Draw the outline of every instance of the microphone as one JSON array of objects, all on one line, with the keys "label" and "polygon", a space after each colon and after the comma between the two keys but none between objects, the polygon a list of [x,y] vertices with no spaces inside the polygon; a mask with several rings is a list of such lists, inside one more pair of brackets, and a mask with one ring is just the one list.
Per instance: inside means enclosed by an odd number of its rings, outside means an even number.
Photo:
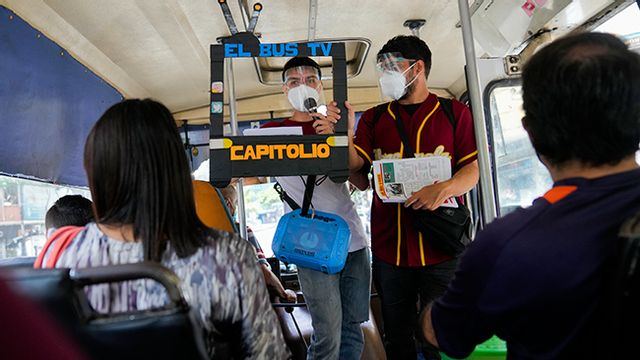
[{"label": "microphone", "polygon": [[317,102],[314,98],[310,97],[306,99],[305,99],[303,103],[303,104],[305,108],[308,112],[317,112],[317,106],[318,108]]},{"label": "microphone", "polygon": [[[323,105],[318,106],[317,102],[314,98],[308,97],[310,98],[305,99],[303,103],[304,106],[306,110],[310,113],[320,113],[326,116],[326,107],[327,106]],[[320,119],[316,116],[311,116],[314,121]],[[319,124],[315,124],[314,129],[321,125]]]}]

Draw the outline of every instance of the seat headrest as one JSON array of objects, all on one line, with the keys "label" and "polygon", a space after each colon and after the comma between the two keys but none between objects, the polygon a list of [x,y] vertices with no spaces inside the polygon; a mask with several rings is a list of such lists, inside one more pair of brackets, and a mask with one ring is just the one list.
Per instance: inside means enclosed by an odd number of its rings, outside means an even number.
[{"label": "seat headrest", "polygon": [[195,199],[196,211],[199,218],[206,226],[213,228],[230,232],[235,232],[235,227],[232,220],[221,193],[208,182],[197,180],[193,180],[194,197]]}]

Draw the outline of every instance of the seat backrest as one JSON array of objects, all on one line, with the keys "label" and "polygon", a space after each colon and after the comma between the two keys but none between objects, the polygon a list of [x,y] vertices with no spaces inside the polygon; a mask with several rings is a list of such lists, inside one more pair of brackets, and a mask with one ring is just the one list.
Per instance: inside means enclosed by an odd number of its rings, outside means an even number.
[{"label": "seat backrest", "polygon": [[227,208],[221,193],[209,183],[204,181],[194,180],[193,185],[194,195],[197,215],[204,224],[209,227],[230,232],[236,232],[234,223]]},{"label": "seat backrest", "polygon": [[117,317],[110,316],[89,320],[83,328],[81,343],[83,343],[93,358],[98,359],[208,359],[203,340],[202,327],[194,325],[198,323],[187,309],[175,309],[170,311],[156,312],[158,311],[144,312],[134,315],[130,314]]},{"label": "seat backrest", "polygon": [[20,266],[15,267],[7,267],[4,276],[7,283],[11,286],[19,293],[31,299],[48,312],[68,331],[74,331],[76,325],[82,317],[82,313],[89,309],[86,299],[78,289],[71,278],[68,269],[33,269],[32,267]]},{"label": "seat backrest", "polygon": [[[177,358],[208,359],[202,331],[203,327],[192,313],[179,288],[179,278],[169,270],[156,263],[139,263],[122,265],[71,270],[67,269],[37,269],[19,268],[8,272],[6,278],[23,294],[35,300],[51,313],[93,359],[173,359]],[[90,307],[83,290],[85,286],[138,279],[152,279],[164,286],[169,297],[169,303],[163,308],[117,314],[99,314]]]},{"label": "seat backrest", "polygon": [[0,268],[3,267],[33,267],[36,258],[34,257],[13,257],[15,258],[0,259]]}]

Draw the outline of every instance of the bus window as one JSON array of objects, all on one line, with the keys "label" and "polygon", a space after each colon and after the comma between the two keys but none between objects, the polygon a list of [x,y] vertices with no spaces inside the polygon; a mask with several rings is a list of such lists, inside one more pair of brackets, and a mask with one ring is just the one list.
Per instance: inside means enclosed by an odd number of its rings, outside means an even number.
[{"label": "bus window", "polygon": [[[595,31],[612,33],[621,37],[630,48],[636,52],[640,53],[640,7],[634,4],[630,4],[627,8],[614,16],[595,29]],[[636,160],[640,165],[640,150],[636,154]]]},{"label": "bus window", "polygon": [[79,194],[91,200],[89,189],[74,187],[69,187],[5,176],[0,176],[0,259],[29,256],[36,256],[44,245],[45,237],[44,219],[46,212],[55,201],[64,195]]},{"label": "bus window", "polygon": [[538,159],[521,122],[523,115],[521,89],[521,85],[495,86],[489,95],[490,107],[490,121],[491,119],[496,172],[496,185],[500,217],[519,207],[529,206],[535,198],[539,197],[552,186],[552,181],[546,169]]},{"label": "bus window", "polygon": [[[640,35],[640,7],[635,4],[629,4],[629,6],[596,28],[595,31],[600,32],[605,32],[621,36],[625,41],[633,37],[638,38]],[[640,49],[640,45],[636,41],[634,47],[632,43],[628,44],[633,48]]]},{"label": "bus window", "polygon": [[271,246],[278,222],[284,213],[284,207],[277,193],[274,189],[274,183],[267,183],[263,184],[256,184],[243,187],[246,219],[246,223],[252,230],[266,257],[273,257],[273,252]]}]

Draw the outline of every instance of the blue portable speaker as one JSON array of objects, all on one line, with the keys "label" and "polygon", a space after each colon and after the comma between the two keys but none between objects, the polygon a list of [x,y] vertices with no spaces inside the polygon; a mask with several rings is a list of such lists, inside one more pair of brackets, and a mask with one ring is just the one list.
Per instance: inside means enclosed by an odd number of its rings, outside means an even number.
[{"label": "blue portable speaker", "polygon": [[277,258],[286,263],[292,263],[298,266],[312,269],[330,274],[339,272],[343,269],[348,253],[350,234],[348,223],[339,216],[325,212],[315,211],[312,217],[301,216],[301,210],[297,209],[285,214],[279,221],[272,244],[272,249]]}]

